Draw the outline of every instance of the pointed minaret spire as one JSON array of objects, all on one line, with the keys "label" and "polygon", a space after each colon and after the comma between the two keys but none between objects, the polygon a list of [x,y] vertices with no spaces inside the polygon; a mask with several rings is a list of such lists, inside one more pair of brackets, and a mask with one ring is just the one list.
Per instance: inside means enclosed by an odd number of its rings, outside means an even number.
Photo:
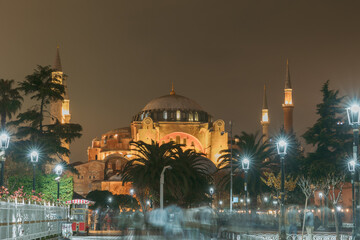
[{"label": "pointed minaret spire", "polygon": [[289,66],[289,62],[287,58],[286,67],[286,72],[285,85],[285,89],[290,89],[292,88],[291,86],[290,75]]},{"label": "pointed minaret spire", "polygon": [[265,109],[268,109],[268,106],[266,92],[266,84],[264,84],[264,88],[263,103],[263,107],[261,108]]},{"label": "pointed minaret spire", "polygon": [[261,124],[262,126],[263,142],[267,141],[269,138],[269,133],[268,129],[270,122],[268,106],[266,92],[266,85],[264,85],[263,105],[262,108]]},{"label": "pointed minaret spire", "polygon": [[60,60],[59,46],[57,46],[57,49],[55,61],[53,67],[52,67],[54,71],[58,72],[62,72],[61,59]]},{"label": "pointed minaret spire", "polygon": [[172,92],[171,90],[170,95],[175,95],[174,86],[173,81],[172,84]]},{"label": "pointed minaret spire", "polygon": [[287,58],[286,67],[285,85],[284,92],[284,103],[282,104],[284,115],[284,129],[286,133],[289,133],[293,131],[293,109],[294,107],[292,95],[292,89],[290,79],[289,63]]}]

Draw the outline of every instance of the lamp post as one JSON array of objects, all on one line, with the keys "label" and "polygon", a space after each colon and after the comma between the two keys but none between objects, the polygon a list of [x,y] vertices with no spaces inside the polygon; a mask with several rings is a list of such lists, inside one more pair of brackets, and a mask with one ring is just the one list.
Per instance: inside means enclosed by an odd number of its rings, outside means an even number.
[{"label": "lamp post", "polygon": [[130,194],[132,198],[131,199],[131,205],[133,211],[133,202],[134,190],[132,187],[130,190]]},{"label": "lamp post", "polygon": [[[346,109],[349,123],[349,125],[351,125],[353,129],[353,161],[355,161],[355,166],[358,162],[358,155],[359,135],[360,113],[360,109],[359,105],[355,104],[350,107]],[[353,207],[353,210],[355,210],[355,218],[353,235],[353,239],[359,240],[360,238],[360,218],[359,214],[360,214],[359,210],[360,206],[360,188],[359,184],[360,180],[360,174],[357,174],[358,176],[358,184],[356,184],[356,189],[354,189],[355,193],[354,192],[355,198],[355,207]],[[356,169],[355,167],[354,170],[354,175],[356,175]],[[355,176],[354,179],[355,181]]]},{"label": "lamp post", "polygon": [[213,187],[210,187],[209,194],[210,192],[211,200],[211,204],[210,205],[212,209],[213,198],[214,190],[214,188]]},{"label": "lamp post", "polygon": [[286,240],[285,221],[285,208],[284,204],[285,192],[285,176],[284,161],[286,153],[287,147],[287,143],[285,140],[281,139],[277,142],[277,150],[280,157],[281,165],[281,181],[280,204],[280,239],[282,240]]},{"label": "lamp post", "polygon": [[35,177],[36,171],[35,173],[36,167],[36,165],[38,161],[39,156],[38,152],[34,150],[34,152],[33,150],[30,154],[30,158],[31,162],[33,165],[33,192],[35,192]]},{"label": "lamp post", "polygon": [[356,220],[355,215],[355,203],[354,186],[355,177],[356,165],[356,161],[354,160],[352,160],[348,162],[348,169],[351,174],[352,193],[352,211],[353,227],[353,231],[352,236],[354,239],[355,235],[355,230],[354,225]]},{"label": "lamp post", "polygon": [[247,186],[248,176],[248,172],[250,164],[250,160],[248,158],[244,158],[242,161],[242,169],[244,170],[245,176],[245,182],[244,186],[245,196],[245,202],[246,216],[248,212],[248,190]]},{"label": "lamp post", "polygon": [[57,180],[57,199],[59,202],[60,198],[60,177],[62,173],[63,168],[59,163],[55,168],[55,172],[58,177],[54,180]]},{"label": "lamp post", "polygon": [[[230,129],[230,162],[230,213],[232,212],[233,206],[233,168],[232,163],[233,157],[233,153],[232,140],[233,142],[232,133],[232,121],[229,121]],[[223,131],[222,133],[221,131],[221,135],[225,134],[225,131]]]},{"label": "lamp post", "polygon": [[323,225],[324,227],[324,216],[323,218],[324,210],[323,197],[323,193],[321,192],[319,192],[319,198],[320,206],[320,210],[321,222]]},{"label": "lamp post", "polygon": [[164,205],[163,201],[164,195],[163,189],[164,181],[164,174],[166,170],[166,169],[170,169],[171,171],[172,167],[168,165],[169,166],[165,166],[162,171],[161,173],[160,180],[160,207],[162,211],[163,209],[163,205]]},{"label": "lamp post", "polygon": [[9,145],[10,137],[8,134],[4,133],[3,132],[0,136],[0,170],[1,174],[0,179],[0,187],[4,186],[4,175],[5,159],[6,161],[5,155],[5,151],[8,147]]}]

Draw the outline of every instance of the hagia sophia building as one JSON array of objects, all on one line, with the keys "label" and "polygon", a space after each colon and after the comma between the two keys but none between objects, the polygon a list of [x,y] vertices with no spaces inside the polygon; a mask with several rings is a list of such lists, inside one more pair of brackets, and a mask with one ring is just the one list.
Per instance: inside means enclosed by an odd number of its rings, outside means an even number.
[{"label": "hagia sophia building", "polygon": [[[161,144],[173,141],[177,143],[185,145],[185,148],[190,148],[202,153],[217,166],[221,150],[228,149],[228,135],[224,121],[220,119],[214,120],[210,113],[206,112],[197,102],[184,96],[177,94],[172,86],[172,90],[169,94],[155,98],[149,102],[134,116],[128,126],[123,127],[111,130],[92,140],[91,145],[87,150],[88,156],[88,162],[75,162],[71,164],[78,170],[79,175],[73,174],[74,180],[74,192],[83,196],[94,190],[107,190],[115,194],[128,194],[131,186],[128,184],[123,186],[120,180],[120,172],[125,163],[134,156],[130,144],[131,141],[142,141],[146,143],[157,142]],[[284,95],[285,93],[284,102],[282,105],[284,113],[284,128],[286,132],[291,132],[293,128],[293,110],[292,91],[290,79],[289,66],[287,61]],[[70,101],[66,94],[63,102],[54,103],[52,107],[52,114],[63,122],[70,122]],[[268,130],[270,122],[269,111],[267,104],[266,91],[264,86],[264,95],[261,122],[264,139],[268,139],[269,135]],[[56,71],[53,75],[58,77],[63,75],[59,52],[58,48],[55,63],[53,67]],[[65,81],[61,81],[66,87]],[[68,158],[66,162],[70,162]]]}]

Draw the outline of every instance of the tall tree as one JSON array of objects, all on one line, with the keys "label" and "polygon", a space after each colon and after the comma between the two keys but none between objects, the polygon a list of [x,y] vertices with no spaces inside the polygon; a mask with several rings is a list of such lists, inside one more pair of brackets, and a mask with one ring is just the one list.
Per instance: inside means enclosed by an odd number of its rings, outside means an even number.
[{"label": "tall tree", "polygon": [[319,117],[315,124],[304,133],[303,137],[307,144],[311,144],[315,149],[309,153],[304,162],[303,169],[310,174],[310,177],[319,180],[325,178],[329,173],[338,174],[342,174],[345,165],[343,162],[345,157],[351,151],[352,141],[352,137],[350,133],[350,129],[348,125],[343,123],[346,118],[344,107],[342,105],[343,97],[339,97],[339,91],[330,89],[328,80],[323,85],[321,90],[323,97],[321,103],[317,104],[317,109],[316,111]]},{"label": "tall tree", "polygon": [[[274,153],[272,146],[267,141],[263,143],[262,138],[258,133],[252,134],[242,132],[240,136],[235,136],[235,139],[237,139],[233,145],[233,157],[232,162],[234,177],[234,186],[241,187],[241,189],[234,189],[238,191],[243,192],[244,178],[244,173],[241,162],[243,158],[247,157],[250,161],[250,168],[248,174],[248,189],[250,196],[255,200],[262,191],[262,187],[264,184],[261,180],[261,176],[262,172],[269,169],[269,165],[270,161],[265,160],[272,157]],[[231,159],[231,155],[230,150],[225,150],[220,158],[220,171],[224,171],[228,172],[230,167]],[[230,179],[229,174],[224,174],[224,178],[222,179],[222,183],[228,186]],[[255,204],[256,200],[251,202]]]},{"label": "tall tree", "polygon": [[1,125],[1,129],[5,129],[6,121],[7,119],[11,119],[13,115],[14,114],[18,111],[20,110],[23,101],[23,97],[21,96],[18,88],[13,88],[14,80],[8,80],[0,79],[0,111]]},{"label": "tall tree", "polygon": [[35,101],[39,102],[38,119],[37,121],[39,130],[40,132],[43,131],[43,126],[44,118],[50,113],[45,109],[51,102],[55,102],[59,100],[63,100],[63,94],[65,94],[65,89],[63,85],[57,81],[54,81],[52,75],[53,70],[48,66],[42,66],[38,65],[33,74],[26,76],[24,81],[20,83],[21,90],[25,91],[25,95],[31,95],[31,99],[35,100]]},{"label": "tall tree", "polygon": [[64,145],[63,143],[70,143],[81,136],[82,127],[78,124],[70,123],[61,123],[58,121],[52,124],[48,123],[51,121],[45,121],[52,117],[48,111],[52,103],[63,100],[63,96],[65,92],[64,85],[57,81],[53,81],[52,74],[53,70],[48,66],[37,66],[33,74],[26,76],[24,81],[20,83],[20,89],[33,100],[35,101],[34,106],[27,111],[19,114],[16,121],[12,122],[19,127],[17,127],[17,136],[20,140],[15,143],[14,159],[28,159],[28,151],[35,146],[40,150],[39,160],[40,164],[55,161],[63,160],[61,156],[69,156],[70,152]]},{"label": "tall tree", "polygon": [[[160,145],[156,142],[152,141],[152,143],[148,144],[142,141],[137,142],[133,142],[129,143],[134,147],[135,154],[135,158],[129,161],[125,166],[123,170],[122,177],[123,183],[131,182],[134,186],[136,190],[136,193],[139,198],[141,206],[145,209],[146,199],[146,195],[149,194],[155,197],[154,200],[157,200],[159,195],[160,189],[159,185],[160,177],[162,171],[165,166],[171,165],[173,159],[172,158],[173,153],[178,146],[173,142],[171,142]],[[168,190],[168,185],[165,184],[164,188]]]},{"label": "tall tree", "polygon": [[169,183],[172,195],[174,196],[176,200],[178,205],[186,207],[191,206],[191,204],[198,204],[209,200],[207,194],[209,190],[212,179],[211,174],[216,171],[216,166],[209,159],[204,157],[204,154],[198,153],[192,149],[188,149],[184,151],[183,148],[180,147],[176,149],[174,156],[174,160],[172,165],[173,169],[169,175]]}]

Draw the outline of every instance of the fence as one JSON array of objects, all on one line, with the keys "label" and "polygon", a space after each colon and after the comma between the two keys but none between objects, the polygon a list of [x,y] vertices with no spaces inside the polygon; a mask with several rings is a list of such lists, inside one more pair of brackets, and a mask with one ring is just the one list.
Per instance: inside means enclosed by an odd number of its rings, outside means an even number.
[{"label": "fence", "polygon": [[[275,240],[279,240],[279,235],[277,234],[244,234],[232,232],[229,232],[223,231],[219,239],[225,240]],[[312,234],[312,236],[305,234],[304,234],[303,238],[301,234],[293,235],[295,234],[287,234],[286,237],[287,240],[336,240],[336,234],[323,233],[323,234],[317,233],[319,234]],[[349,233],[349,235],[340,234],[340,240],[352,240],[352,237]]]},{"label": "fence", "polygon": [[67,221],[68,211],[68,207],[52,205],[50,203],[38,204],[29,204],[22,202],[4,202],[0,201],[0,239],[15,239],[22,240],[35,239],[55,235],[61,233],[61,222]]}]

